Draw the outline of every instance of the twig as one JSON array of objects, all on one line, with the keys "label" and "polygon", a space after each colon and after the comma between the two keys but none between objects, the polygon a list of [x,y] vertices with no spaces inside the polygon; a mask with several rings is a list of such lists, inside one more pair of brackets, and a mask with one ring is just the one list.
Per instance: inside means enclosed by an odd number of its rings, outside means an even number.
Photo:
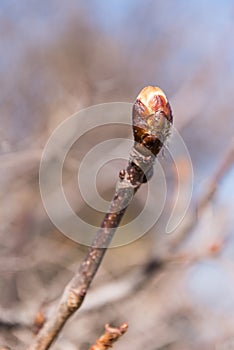
[{"label": "twig", "polygon": [[[158,273],[171,264],[180,264],[182,263],[191,264],[205,257],[204,253],[190,256],[170,252],[163,257],[151,257],[151,260],[147,260],[145,264],[141,268],[136,271],[130,273],[119,281],[115,281],[91,291],[88,296],[87,302],[81,312],[85,312],[99,308],[100,308],[105,304],[112,304],[134,293],[143,286],[148,279]],[[195,204],[189,221],[186,226],[182,226],[179,230],[179,234],[174,241],[172,241],[171,249],[173,250],[179,246],[195,226],[197,222],[197,212],[199,209],[199,215],[204,210],[209,202],[215,194],[218,188],[218,185],[223,179],[233,165],[234,161],[234,138],[229,145],[220,163],[214,173],[210,177],[208,181],[207,191],[201,196]],[[222,246],[214,244],[211,248],[210,254],[216,254]],[[112,289],[113,293],[108,292]]]},{"label": "twig", "polygon": [[99,338],[97,340],[95,344],[91,346],[89,350],[105,350],[112,347],[113,343],[117,341],[119,338],[121,336],[127,331],[128,327],[129,326],[125,323],[118,328],[116,328],[110,327],[107,323],[105,326],[105,333]]},{"label": "twig", "polygon": [[155,158],[160,151],[169,133],[172,120],[172,115],[170,106],[164,93],[158,88],[149,86],[143,89],[138,96],[136,101],[133,106],[133,127],[135,143],[133,148],[130,153],[129,163],[126,170],[121,170],[119,174],[119,180],[117,184],[115,194],[111,202],[107,213],[86,256],[78,269],[77,273],[65,288],[63,295],[57,307],[52,314],[36,337],[29,350],[43,350],[48,349],[57,336],[67,320],[81,305],[106,251],[121,220],[132,198],[141,185],[149,180],[153,173],[153,166]]},{"label": "twig", "polygon": [[[133,271],[120,280],[119,281],[111,282],[105,286],[100,287],[89,292],[87,301],[81,311],[83,313],[99,309],[104,305],[116,303],[134,293],[143,286],[148,279],[173,262],[183,263],[185,262],[190,264],[199,259],[204,257],[204,255],[194,256],[180,255],[170,252],[164,258],[152,257],[150,261],[147,260],[145,264],[139,270]],[[215,194],[219,183],[230,169],[234,161],[234,143],[231,142],[221,161],[213,175],[210,176],[208,183],[213,185],[207,187],[207,191],[198,200],[191,211],[188,222],[185,224],[182,223],[174,239],[170,242],[172,251],[176,249],[181,244],[197,223],[197,208],[199,208],[199,215],[206,207],[206,206]],[[12,311],[12,322],[9,324],[14,326],[15,318],[17,319],[17,325],[19,323],[24,326],[28,327],[31,320],[31,313],[22,323],[21,314],[25,315],[25,311],[21,310],[16,313]],[[54,300],[53,304],[46,308],[44,319],[48,318],[54,308]],[[8,324],[8,319],[2,317],[1,322]],[[26,319],[29,322],[25,323]]]}]

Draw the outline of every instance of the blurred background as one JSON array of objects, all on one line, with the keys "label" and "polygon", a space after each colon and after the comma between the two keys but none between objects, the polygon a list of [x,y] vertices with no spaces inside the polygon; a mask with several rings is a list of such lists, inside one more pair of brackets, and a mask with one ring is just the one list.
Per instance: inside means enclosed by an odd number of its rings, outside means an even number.
[{"label": "blurred background", "polygon": [[[200,0],[165,0],[115,0],[63,1],[59,0],[35,1],[0,0],[0,80],[1,84],[0,105],[0,185],[1,206],[0,251],[0,345],[23,350],[31,341],[43,318],[53,306],[66,284],[73,275],[87,248],[68,239],[53,226],[43,208],[39,191],[38,172],[43,147],[53,130],[70,115],[86,107],[107,102],[133,102],[140,90],[146,85],[160,86],[166,93],[172,106],[176,126],[185,141],[191,157],[194,171],[194,190],[190,208],[180,227],[171,235],[166,235],[160,221],[142,238],[126,246],[109,249],[82,308],[66,326],[53,349],[87,349],[102,332],[106,322],[116,326],[124,322],[129,323],[129,330],[115,346],[116,349],[178,350],[191,349],[234,349],[234,230],[233,146],[234,20],[234,1]],[[131,137],[131,131],[120,127],[105,133],[95,130],[75,146],[65,163],[64,185],[77,213],[96,223],[100,222],[101,214],[96,216],[82,203],[76,183],[77,166],[87,151],[97,143],[110,137]],[[127,163],[118,161],[105,167],[106,175],[99,179],[100,192],[107,199],[111,198],[119,170]],[[168,176],[168,187],[172,192],[176,185],[176,176],[172,162],[166,155],[162,162]],[[130,220],[143,204],[136,201],[125,220]],[[186,160],[180,159],[180,173],[186,178]],[[170,209],[170,191],[161,222]]]}]

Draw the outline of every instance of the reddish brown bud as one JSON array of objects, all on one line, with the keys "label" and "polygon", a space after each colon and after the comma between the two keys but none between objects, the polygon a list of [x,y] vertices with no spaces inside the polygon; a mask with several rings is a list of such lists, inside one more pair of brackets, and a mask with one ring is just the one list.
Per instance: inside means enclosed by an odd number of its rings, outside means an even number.
[{"label": "reddish brown bud", "polygon": [[147,149],[151,152],[156,156],[159,152],[165,140],[170,133],[171,123],[172,125],[173,119],[171,109],[168,101],[165,94],[161,89],[157,87],[148,86],[141,90],[141,91],[137,97],[136,101],[133,106],[133,126],[134,136],[135,142],[139,144],[134,146],[138,148],[142,148],[142,146]]}]

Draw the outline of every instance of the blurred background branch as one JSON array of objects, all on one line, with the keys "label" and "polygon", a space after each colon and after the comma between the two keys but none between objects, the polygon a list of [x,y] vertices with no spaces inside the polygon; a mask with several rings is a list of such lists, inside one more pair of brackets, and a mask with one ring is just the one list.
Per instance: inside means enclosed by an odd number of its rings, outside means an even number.
[{"label": "blurred background branch", "polygon": [[127,331],[128,325],[125,323],[118,328],[111,327],[107,324],[106,326],[105,324],[105,333],[99,338],[97,340],[95,344],[91,346],[90,350],[104,350],[112,347],[113,345],[119,338],[121,336]]}]

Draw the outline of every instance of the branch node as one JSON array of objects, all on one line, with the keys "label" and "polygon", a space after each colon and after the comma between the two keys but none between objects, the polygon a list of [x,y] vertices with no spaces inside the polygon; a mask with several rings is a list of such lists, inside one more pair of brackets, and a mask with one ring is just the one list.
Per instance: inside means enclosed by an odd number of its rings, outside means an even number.
[{"label": "branch node", "polygon": [[83,300],[86,294],[87,290],[84,288],[78,291],[75,289],[71,288],[68,293],[67,302],[67,306],[68,308],[71,312],[76,310],[79,306]]}]

